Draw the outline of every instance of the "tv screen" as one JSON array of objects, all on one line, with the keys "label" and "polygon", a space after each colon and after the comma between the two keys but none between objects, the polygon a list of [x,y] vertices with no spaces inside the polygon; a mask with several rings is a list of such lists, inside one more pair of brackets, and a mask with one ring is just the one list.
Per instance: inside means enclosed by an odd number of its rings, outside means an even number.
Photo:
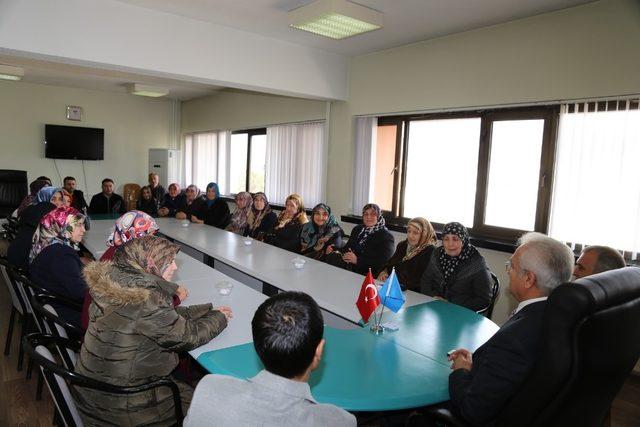
[{"label": "tv screen", "polygon": [[103,160],[104,156],[104,129],[55,125],[45,124],[45,158],[64,159],[91,160]]}]

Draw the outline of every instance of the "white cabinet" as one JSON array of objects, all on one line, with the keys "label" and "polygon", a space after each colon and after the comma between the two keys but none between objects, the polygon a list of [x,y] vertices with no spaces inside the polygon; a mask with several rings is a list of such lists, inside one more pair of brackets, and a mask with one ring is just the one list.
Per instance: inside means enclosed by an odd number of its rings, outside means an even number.
[{"label": "white cabinet", "polygon": [[169,184],[176,182],[180,182],[179,176],[180,160],[180,150],[166,149],[149,149],[149,173],[155,172],[159,175],[161,185],[167,188]]}]

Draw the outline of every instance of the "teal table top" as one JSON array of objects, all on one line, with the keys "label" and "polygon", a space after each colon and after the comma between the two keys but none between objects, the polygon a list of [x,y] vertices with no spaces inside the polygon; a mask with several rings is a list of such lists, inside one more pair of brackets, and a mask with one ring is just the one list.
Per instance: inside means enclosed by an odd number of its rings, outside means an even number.
[{"label": "teal table top", "polygon": [[[453,348],[463,347],[473,351],[493,335],[498,328],[494,323],[466,309],[441,301],[436,301],[404,309],[399,313],[383,317],[383,321],[391,320],[399,325],[399,331],[373,335],[368,328],[345,330],[325,327],[324,337],[326,341],[323,359],[319,368],[312,373],[310,381],[312,394],[317,401],[336,405],[351,411],[371,411],[405,409],[438,403],[449,399],[448,388],[449,365],[446,359],[446,352]],[[210,372],[248,379],[264,369],[251,343],[204,353],[197,358],[198,362]]]}]

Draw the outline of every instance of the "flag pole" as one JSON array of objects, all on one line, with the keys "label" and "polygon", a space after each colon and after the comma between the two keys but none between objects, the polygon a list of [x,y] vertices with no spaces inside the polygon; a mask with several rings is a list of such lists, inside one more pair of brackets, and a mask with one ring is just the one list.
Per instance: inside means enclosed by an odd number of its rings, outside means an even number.
[{"label": "flag pole", "polygon": [[[382,305],[383,306],[380,314],[378,318],[378,328],[381,332],[383,329],[381,325],[381,321],[384,310],[386,306],[386,300],[390,291],[391,287],[391,281],[387,290],[386,296],[385,294],[384,298],[384,302],[383,300]],[[395,275],[395,267],[392,268],[391,276]]]}]

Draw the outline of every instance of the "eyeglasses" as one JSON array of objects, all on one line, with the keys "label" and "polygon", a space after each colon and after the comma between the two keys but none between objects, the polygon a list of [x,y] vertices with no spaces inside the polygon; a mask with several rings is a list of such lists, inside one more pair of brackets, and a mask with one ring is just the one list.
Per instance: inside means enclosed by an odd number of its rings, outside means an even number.
[{"label": "eyeglasses", "polygon": [[507,273],[511,273],[509,272],[513,269],[513,265],[511,260],[508,260],[505,264],[505,269]]}]

